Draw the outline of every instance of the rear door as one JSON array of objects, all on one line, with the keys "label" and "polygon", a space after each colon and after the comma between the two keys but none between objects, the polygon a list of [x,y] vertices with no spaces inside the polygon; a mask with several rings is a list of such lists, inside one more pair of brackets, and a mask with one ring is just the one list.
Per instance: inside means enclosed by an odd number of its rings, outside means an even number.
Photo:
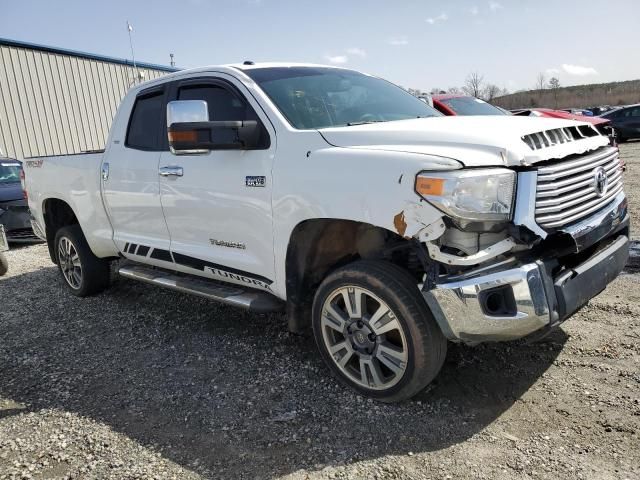
[{"label": "rear door", "polygon": [[162,151],[169,148],[163,133],[166,111],[166,86],[162,86],[141,91],[137,96],[133,105],[127,127],[124,142],[118,142],[111,145],[102,166],[103,184],[103,196],[114,232],[114,240],[122,253],[128,258],[167,267],[172,261],[169,251],[170,243],[169,232],[163,214],[160,199],[158,166]]},{"label": "rear door", "polygon": [[214,150],[204,154],[175,155],[170,152],[162,152],[160,167],[180,168],[181,175],[161,177],[160,184],[162,206],[171,237],[171,249],[176,268],[182,271],[269,291],[274,277],[273,234],[271,202],[272,188],[271,172],[276,148],[275,131],[259,106],[241,83],[227,75],[190,78],[173,84],[170,98],[176,100],[203,100],[207,102],[210,120],[257,120],[263,127],[259,149],[250,150]]}]

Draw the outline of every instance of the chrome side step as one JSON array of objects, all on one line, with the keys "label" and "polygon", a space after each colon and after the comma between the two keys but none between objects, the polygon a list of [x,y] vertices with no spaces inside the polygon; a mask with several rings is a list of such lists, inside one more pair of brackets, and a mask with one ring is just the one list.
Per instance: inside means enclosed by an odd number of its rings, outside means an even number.
[{"label": "chrome side step", "polygon": [[227,304],[244,308],[259,312],[271,312],[283,310],[284,303],[276,297],[268,293],[255,290],[245,289],[241,287],[187,275],[182,275],[160,269],[137,264],[126,264],[118,268],[119,275],[126,278],[136,280],[181,292],[200,296]]}]

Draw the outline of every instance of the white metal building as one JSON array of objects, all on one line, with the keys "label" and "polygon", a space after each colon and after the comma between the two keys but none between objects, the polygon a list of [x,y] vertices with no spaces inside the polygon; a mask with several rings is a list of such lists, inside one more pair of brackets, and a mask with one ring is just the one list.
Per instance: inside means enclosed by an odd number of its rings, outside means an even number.
[{"label": "white metal building", "polygon": [[104,148],[110,125],[119,103],[129,88],[140,77],[147,81],[177,69],[136,61],[137,74],[131,61],[95,55],[0,38],[0,150],[3,155],[19,159],[34,156],[76,153]]}]

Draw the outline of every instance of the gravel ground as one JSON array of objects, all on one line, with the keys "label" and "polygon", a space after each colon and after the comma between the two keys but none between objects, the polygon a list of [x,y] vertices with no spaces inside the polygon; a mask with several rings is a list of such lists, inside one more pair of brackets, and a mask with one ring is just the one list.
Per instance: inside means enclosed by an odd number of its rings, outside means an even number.
[{"label": "gravel ground", "polygon": [[[533,344],[517,342],[469,347],[451,346],[444,369],[432,386],[412,401],[397,405],[382,405],[362,399],[338,386],[321,362],[310,339],[288,335],[283,317],[253,314],[123,279],[103,295],[81,300],[66,293],[43,244],[9,251],[10,272],[0,280],[0,479],[27,478],[187,478],[357,478],[495,478],[640,479],[640,276],[637,260],[609,288],[544,341]],[[629,167],[625,177],[635,226],[640,223],[640,141],[621,146]]]}]

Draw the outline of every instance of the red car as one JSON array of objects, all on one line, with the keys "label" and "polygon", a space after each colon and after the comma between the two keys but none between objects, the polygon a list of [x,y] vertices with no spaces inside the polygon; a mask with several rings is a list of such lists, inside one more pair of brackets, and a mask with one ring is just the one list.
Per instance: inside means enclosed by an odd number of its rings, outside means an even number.
[{"label": "red car", "polygon": [[459,94],[437,94],[432,96],[433,106],[442,113],[447,116],[460,115],[505,115],[510,113],[475,97]]}]

